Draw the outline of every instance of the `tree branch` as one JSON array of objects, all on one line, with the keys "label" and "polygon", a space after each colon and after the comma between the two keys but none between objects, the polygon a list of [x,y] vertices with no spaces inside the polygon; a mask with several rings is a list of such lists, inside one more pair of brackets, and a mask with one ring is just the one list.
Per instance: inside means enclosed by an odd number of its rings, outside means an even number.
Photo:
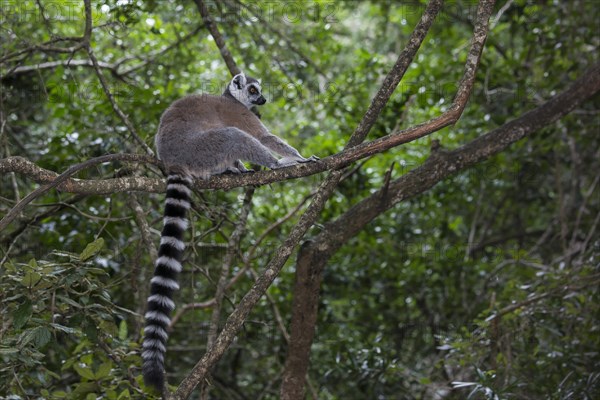
[{"label": "tree branch", "polygon": [[203,0],[195,0],[198,9],[207,28],[211,34],[231,74],[236,75],[242,71],[237,66],[216,24],[213,20]]},{"label": "tree branch", "polygon": [[576,284],[561,286],[547,292],[534,295],[520,302],[511,304],[495,312],[486,318],[487,322],[496,320],[502,318],[502,317],[519,309],[530,305],[549,297],[563,296],[565,292],[574,291],[579,291],[591,287],[596,287],[600,282],[600,274],[593,274],[585,278],[585,281],[580,284]]},{"label": "tree branch", "polygon": [[[161,179],[156,179],[144,177],[121,177],[119,178],[92,180],[78,179],[67,179],[56,186],[57,190],[64,192],[91,195],[98,195],[132,191],[155,193],[160,193],[164,192],[164,181]],[[39,184],[51,184],[60,174],[40,167],[28,160],[19,156],[14,156],[0,159],[0,173],[4,173],[15,172],[30,179]],[[127,161],[132,162],[135,158],[136,162],[161,166],[160,162],[155,158],[148,156],[133,154],[111,154],[111,156],[117,156],[115,160],[123,156],[130,159],[123,159],[118,161]],[[98,163],[92,163],[85,168],[92,166]]]},{"label": "tree branch", "polygon": [[[113,63],[109,63],[101,61],[97,61],[97,66],[103,69],[108,69],[114,75],[121,78],[147,65],[152,62],[158,57],[177,47],[197,34],[203,28],[202,24],[189,33],[163,48],[159,50],[146,54],[142,58],[138,55],[134,56],[128,56],[121,58]],[[19,66],[13,69],[8,73],[2,75],[1,79],[9,78],[16,75],[39,71],[45,69],[53,69],[58,67],[71,68],[81,67],[96,68],[91,59],[70,59],[62,60],[50,61],[36,64]],[[124,64],[134,59],[141,59],[139,63],[120,71],[120,67]]]},{"label": "tree branch", "polygon": [[[426,35],[433,23],[443,3],[443,0],[432,0],[428,4],[426,9],[417,25],[411,34],[405,47],[398,57],[394,66],[384,79],[383,83],[371,103],[363,118],[345,147],[347,148],[354,147],[363,142],[389,99],[412,62],[414,56],[421,45]],[[482,42],[480,52],[484,46]]]},{"label": "tree branch", "polygon": [[[307,231],[314,223],[343,175],[343,171],[336,170],[331,172],[319,188],[312,202],[290,234],[276,253],[254,285],[247,293],[227,320],[223,329],[215,342],[196,365],[188,377],[184,379],[172,398],[178,400],[187,398],[198,382],[202,381],[211,367],[219,360],[230,345],[241,328],[245,320],[254,306],[262,296],[280,271],[293,250]],[[483,26],[483,32],[486,33],[487,23],[494,1],[490,0],[482,0],[478,14],[478,26]],[[374,122],[363,121],[370,117],[365,115],[359,126],[350,139],[353,144],[358,143],[361,136],[367,134]],[[371,107],[372,111],[377,116],[389,99],[394,90],[392,90],[376,97],[378,101]],[[467,67],[461,86],[470,89],[474,75],[474,71]],[[482,50],[485,39],[485,35],[474,36],[472,47],[478,50],[479,54]],[[464,105],[458,107],[454,115],[457,119]],[[430,124],[431,134],[436,128],[437,124]],[[399,68],[401,64],[397,63],[392,70]],[[462,101],[463,97],[459,97],[457,101]],[[428,134],[423,129],[422,135]],[[393,71],[387,75],[395,75]],[[410,58],[416,53],[416,48]],[[432,0],[432,4],[439,1]],[[388,84],[394,81],[389,79]],[[468,61],[472,60],[471,56]]]},{"label": "tree branch", "polygon": [[421,194],[448,177],[472,166],[506,149],[513,143],[554,122],[567,114],[580,104],[600,92],[600,63],[585,73],[566,90],[535,109],[449,153],[439,149],[421,166],[404,175],[357,204],[334,221],[327,224],[320,234],[302,247],[299,253],[296,269],[303,272],[298,276],[294,291],[294,299],[291,334],[291,344],[295,343],[292,356],[288,356],[285,364],[292,363],[293,378],[298,385],[303,376],[303,370],[297,371],[298,365],[307,365],[315,327],[319,288],[323,271],[330,258],[350,239],[363,229],[369,222],[398,203]]},{"label": "tree branch", "polygon": [[[252,200],[255,190],[251,187],[246,192],[240,215],[233,231],[229,238],[226,253],[221,268],[221,273],[218,281],[214,299],[215,301],[212,311],[207,340],[207,348],[211,347],[216,339],[221,319],[222,304],[228,285],[230,271],[239,247],[243,235],[246,229],[247,220],[252,206]],[[208,400],[209,387],[205,386],[201,397]]]},{"label": "tree branch", "polygon": [[320,261],[328,254],[332,254],[373,219],[399,202],[413,197],[426,191],[442,180],[474,165],[504,150],[512,144],[565,116],[580,104],[600,92],[600,62],[587,71],[566,90],[550,99],[545,103],[498,128],[452,151],[437,151],[422,165],[392,182],[384,195],[381,190],[360,202],[334,221],[327,224],[324,230],[313,241],[319,243]]},{"label": "tree branch", "polygon": [[324,78],[329,79],[326,73],[309,57],[304,54],[285,33],[273,27],[271,23],[264,18],[260,13],[257,13],[253,7],[251,7],[239,0],[234,0],[238,6],[246,10],[255,18],[260,22],[259,26],[263,29],[265,28],[275,34],[278,38],[286,43],[287,48],[300,57],[306,64],[311,66],[313,70]]},{"label": "tree branch", "polygon": [[[107,162],[116,161],[141,162],[159,165],[159,161],[149,156],[130,154],[110,154],[91,159],[76,165],[72,166],[59,176],[36,166],[32,163],[20,157],[13,157],[0,159],[0,172],[10,171],[15,170],[15,167],[20,167],[27,173],[32,174],[42,181],[47,181],[44,185],[30,193],[13,207],[0,221],[0,231],[6,228],[27,205],[36,198],[46,193],[53,188],[60,187],[62,183],[67,190],[75,181],[70,179],[73,175],[82,170],[91,166]],[[133,178],[145,180],[145,178]]]}]

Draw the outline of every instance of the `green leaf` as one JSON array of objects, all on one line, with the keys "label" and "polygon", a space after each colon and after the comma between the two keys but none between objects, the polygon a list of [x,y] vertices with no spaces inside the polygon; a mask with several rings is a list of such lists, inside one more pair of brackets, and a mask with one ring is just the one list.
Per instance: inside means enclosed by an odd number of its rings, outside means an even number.
[{"label": "green leaf", "polygon": [[83,327],[83,332],[86,336],[89,339],[93,342],[97,341],[98,333],[98,328],[93,320],[89,319],[86,319],[86,322]]},{"label": "green leaf", "polygon": [[76,308],[82,308],[83,306],[70,298],[65,296],[59,295],[55,297],[57,298],[56,299],[60,301],[70,305]]},{"label": "green leaf", "polygon": [[27,271],[23,277],[21,281],[21,283],[25,286],[29,288],[31,288],[37,284],[41,279],[41,275],[38,272],[34,271]]},{"label": "green leaf", "polygon": [[101,364],[95,374],[96,379],[101,379],[107,377],[108,377],[112,369],[112,362],[108,361],[108,362]]},{"label": "green leaf", "polygon": [[457,216],[457,217],[450,221],[449,223],[449,227],[452,231],[456,233],[460,233],[460,230],[463,225],[463,219],[461,216]]},{"label": "green leaf", "polygon": [[124,389],[119,395],[117,399],[117,400],[130,399],[131,397],[131,395],[128,389]]},{"label": "green leaf", "polygon": [[119,329],[118,336],[120,340],[125,340],[127,337],[128,333],[127,324],[125,320],[121,320],[120,324],[119,325]]},{"label": "green leaf", "polygon": [[20,350],[16,348],[0,348],[0,355],[10,355],[12,354],[19,353]]},{"label": "green leaf", "polygon": [[76,329],[64,326],[59,324],[53,323],[51,323],[50,326],[52,326],[54,328],[62,331],[69,334],[77,334],[80,332]]},{"label": "green leaf", "polygon": [[28,298],[24,303],[19,306],[13,315],[13,322],[15,329],[19,329],[23,327],[32,315],[32,303]]},{"label": "green leaf", "polygon": [[104,239],[101,237],[88,244],[81,254],[79,255],[81,261],[86,261],[90,259],[98,253],[104,246]]},{"label": "green leaf", "polygon": [[116,325],[113,321],[103,320],[99,323],[99,327],[102,332],[114,337],[118,335],[119,334],[119,330]]},{"label": "green leaf", "polygon": [[424,385],[428,385],[431,384],[431,379],[427,377],[421,377],[420,379],[419,377],[419,382]]},{"label": "green leaf", "polygon": [[93,365],[94,355],[93,353],[88,353],[84,355],[83,354],[80,358],[80,361],[87,365]]},{"label": "green leaf", "polygon": [[93,393],[98,389],[96,383],[94,382],[83,382],[78,385],[75,389],[72,394],[72,398],[75,399],[86,399],[87,394]]},{"label": "green leaf", "polygon": [[44,346],[51,340],[52,336],[50,330],[44,326],[39,326],[32,330],[32,338],[34,342],[34,344],[36,348],[40,348]]},{"label": "green leaf", "polygon": [[24,331],[20,336],[20,346],[24,346],[31,342],[34,339],[35,333],[36,328],[33,329],[29,329]]},{"label": "green leaf", "polygon": [[75,364],[74,363],[73,368],[81,377],[91,380],[95,380],[95,375],[90,367],[84,364]]}]

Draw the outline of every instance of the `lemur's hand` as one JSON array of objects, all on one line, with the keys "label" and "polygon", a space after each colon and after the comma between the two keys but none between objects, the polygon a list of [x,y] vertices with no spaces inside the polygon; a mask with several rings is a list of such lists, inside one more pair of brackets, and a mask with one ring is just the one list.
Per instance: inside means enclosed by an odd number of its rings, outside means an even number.
[{"label": "lemur's hand", "polygon": [[314,162],[320,160],[319,156],[313,155],[307,158],[302,158],[304,159],[297,161],[300,163]]},{"label": "lemur's hand", "polygon": [[275,169],[277,169],[295,165],[302,163],[312,162],[315,161],[319,160],[319,158],[315,156],[312,156],[308,158],[305,158],[301,156],[299,157],[284,157],[278,160],[276,164],[270,168]]}]

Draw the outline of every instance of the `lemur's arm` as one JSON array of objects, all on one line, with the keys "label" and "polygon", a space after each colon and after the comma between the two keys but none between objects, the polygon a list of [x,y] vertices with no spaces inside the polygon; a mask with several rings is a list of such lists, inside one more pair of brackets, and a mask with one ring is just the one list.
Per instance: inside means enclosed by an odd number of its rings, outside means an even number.
[{"label": "lemur's arm", "polygon": [[269,132],[269,130],[263,125],[261,121],[256,118],[251,122],[251,132],[260,142],[262,144],[270,150],[284,157],[278,161],[278,166],[286,166],[305,162],[319,160],[315,155],[308,158],[303,157],[296,149],[277,136]]}]

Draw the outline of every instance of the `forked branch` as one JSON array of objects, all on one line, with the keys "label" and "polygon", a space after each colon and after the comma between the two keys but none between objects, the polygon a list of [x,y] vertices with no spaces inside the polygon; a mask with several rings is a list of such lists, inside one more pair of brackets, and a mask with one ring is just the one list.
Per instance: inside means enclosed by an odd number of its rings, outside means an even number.
[{"label": "forked branch", "polygon": [[[263,272],[229,317],[215,342],[196,365],[190,374],[183,381],[171,398],[178,400],[186,399],[199,382],[203,380],[209,370],[222,356],[231,344],[252,309],[266,291],[280,271],[294,249],[307,231],[314,223],[343,175],[343,170],[338,169],[331,172],[319,188],[312,202],[308,208],[283,244],[277,251]],[[450,116],[442,122],[438,118],[420,126],[417,131],[422,136],[433,132],[457,120],[464,108],[475,77],[475,71],[472,67],[472,61],[477,66],[485,40],[487,32],[487,23],[494,4],[494,0],[481,0],[478,11],[475,34],[472,43],[464,76],[461,82],[455,103],[450,112]],[[355,144],[360,142],[361,136],[365,137],[372,125],[365,116],[359,125],[364,127],[356,130],[348,143]],[[387,96],[373,106],[373,111],[377,116],[389,99],[393,90]],[[351,148],[343,153],[352,151],[361,145]],[[441,3],[434,0],[428,6]],[[397,62],[394,69],[399,67]],[[467,93],[466,97],[462,93]]]}]

